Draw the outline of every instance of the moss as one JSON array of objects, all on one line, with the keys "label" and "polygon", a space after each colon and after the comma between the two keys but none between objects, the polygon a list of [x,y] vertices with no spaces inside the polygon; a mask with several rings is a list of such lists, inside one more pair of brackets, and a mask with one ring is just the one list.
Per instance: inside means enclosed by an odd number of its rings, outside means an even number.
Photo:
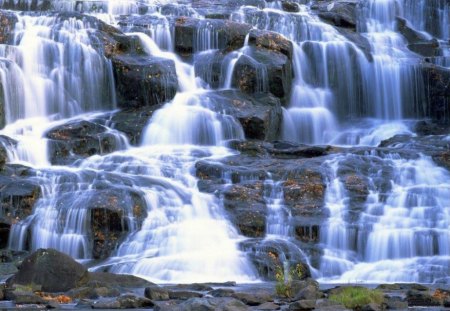
[{"label": "moss", "polygon": [[336,293],[330,295],[329,300],[339,303],[343,305],[347,308],[353,309],[357,309],[361,308],[366,305],[371,303],[380,304],[384,301],[383,293],[379,290],[375,290],[369,289],[362,287],[345,287],[340,290]]}]

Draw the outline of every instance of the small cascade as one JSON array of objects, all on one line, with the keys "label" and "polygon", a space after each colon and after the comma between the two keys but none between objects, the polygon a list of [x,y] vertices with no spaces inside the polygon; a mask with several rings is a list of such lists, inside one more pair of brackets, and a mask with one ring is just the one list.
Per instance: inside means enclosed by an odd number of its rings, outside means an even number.
[{"label": "small cascade", "polygon": [[365,96],[372,110],[370,115],[380,119],[389,120],[398,120],[405,116],[405,110],[411,116],[416,117],[418,113],[423,94],[419,75],[415,69],[413,56],[405,49],[406,43],[404,38],[397,32],[397,23],[396,16],[400,15],[398,2],[394,0],[370,0],[365,3],[362,9],[362,19],[359,29],[371,44],[373,59],[373,64],[369,64],[365,69]]},{"label": "small cascade", "polygon": [[347,271],[353,267],[352,254],[350,250],[350,234],[346,218],[348,210],[348,196],[342,182],[337,174],[341,158],[337,158],[327,162],[327,164],[330,168],[331,172],[328,183],[325,199],[325,206],[329,211],[330,215],[327,223],[324,227],[321,237],[321,241],[324,245],[324,253],[320,265],[320,272],[325,277],[329,277],[338,276]]},{"label": "small cascade", "polygon": [[[447,283],[450,277],[450,269],[448,264],[450,231],[448,226],[450,213],[448,208],[450,195],[449,173],[445,169],[437,167],[429,158],[422,156],[414,160],[406,160],[396,156],[383,158],[374,157],[374,161],[381,161],[392,173],[390,190],[382,190],[376,181],[380,176],[381,170],[374,170],[370,177],[371,188],[365,204],[365,209],[354,226],[347,221],[348,199],[341,181],[337,178],[331,180],[327,191],[326,204],[330,211],[330,220],[322,239],[325,246],[320,268],[324,282],[336,282],[340,283],[364,281],[370,283],[400,282]],[[333,160],[332,168],[337,169],[340,162]]]},{"label": "small cascade", "polygon": [[282,182],[275,182],[269,179],[264,182],[264,196],[266,204],[268,210],[268,214],[266,222],[266,232],[267,238],[289,238],[293,234],[289,219],[291,216],[289,212],[284,205],[284,195],[282,187]]},{"label": "small cascade", "polygon": [[415,29],[428,33],[442,40],[448,40],[450,36],[450,2],[443,0],[403,0],[399,2],[402,6],[403,16],[413,25]]}]

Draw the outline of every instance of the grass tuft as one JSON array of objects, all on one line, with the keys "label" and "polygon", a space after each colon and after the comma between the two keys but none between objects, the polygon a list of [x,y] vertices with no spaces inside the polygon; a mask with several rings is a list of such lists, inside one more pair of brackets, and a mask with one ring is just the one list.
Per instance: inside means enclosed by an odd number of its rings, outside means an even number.
[{"label": "grass tuft", "polygon": [[362,287],[354,286],[356,287],[346,287],[341,289],[336,293],[330,295],[329,299],[333,301],[341,304],[345,306],[346,308],[355,309],[361,308],[366,305],[372,303],[380,304],[384,302],[384,297],[383,293],[379,290],[375,290]]}]

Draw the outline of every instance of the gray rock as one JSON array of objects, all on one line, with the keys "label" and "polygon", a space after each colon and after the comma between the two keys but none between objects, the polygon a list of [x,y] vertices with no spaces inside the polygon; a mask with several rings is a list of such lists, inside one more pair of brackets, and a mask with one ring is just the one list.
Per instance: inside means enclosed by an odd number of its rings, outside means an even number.
[{"label": "gray rock", "polygon": [[169,294],[169,292],[165,289],[158,286],[150,286],[145,288],[144,296],[152,300],[159,301],[168,300],[170,299]]}]

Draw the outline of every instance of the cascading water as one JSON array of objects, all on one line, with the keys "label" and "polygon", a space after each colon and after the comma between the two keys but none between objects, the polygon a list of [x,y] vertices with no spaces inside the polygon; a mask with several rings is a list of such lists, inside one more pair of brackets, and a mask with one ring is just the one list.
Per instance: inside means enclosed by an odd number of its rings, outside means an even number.
[{"label": "cascading water", "polygon": [[[235,90],[238,65],[251,67],[255,73],[254,93],[267,93],[270,89],[267,65],[257,58],[248,34],[242,47],[223,49],[223,20],[205,17],[188,4],[148,1],[84,1],[55,9],[88,12],[138,38],[140,45],[139,56],[172,60],[176,70],[179,90],[173,99],[151,114],[137,147],[131,147],[119,130],[111,130],[105,121],[101,127],[114,138],[114,152],[106,155],[100,149],[99,154],[75,161],[68,166],[51,166],[47,148],[48,131],[52,128],[82,120],[88,123],[101,119],[116,106],[112,63],[97,49],[99,42],[90,41],[99,26],[86,16],[68,14],[20,14],[10,43],[0,45],[0,74],[5,111],[3,134],[19,141],[8,147],[10,161],[35,167],[36,172],[27,178],[40,186],[41,195],[30,216],[12,225],[9,247],[16,250],[53,247],[78,259],[103,259],[92,269],[134,274],[159,282],[256,281],[257,275],[241,245],[244,239],[226,218],[220,197],[199,191],[195,174],[197,161],[219,161],[236,153],[226,147],[229,140],[245,140],[243,124],[254,122],[246,116],[237,118],[229,115],[220,100]],[[319,19],[310,3],[298,5],[297,13],[284,12],[281,1],[269,1],[264,9],[243,5],[230,13],[230,22],[250,23],[248,31],[267,30],[281,34],[292,42],[293,81],[290,96],[283,98],[283,121],[278,138],[299,143],[374,146],[398,133],[413,135],[404,118],[421,116],[424,102],[422,75],[418,72],[419,56],[407,50],[406,40],[398,32],[397,16],[404,17],[417,30],[425,32],[424,38],[438,37],[443,55],[429,60],[447,67],[448,48],[443,42],[448,39],[448,3],[444,1],[372,0],[361,3],[357,12],[361,16],[355,31],[369,40],[370,48],[364,52],[339,30]],[[294,218],[284,200],[284,181],[274,181],[264,171],[263,199],[267,212],[265,235],[259,237],[258,246],[278,249],[281,260],[306,262],[315,276],[321,276],[324,282],[450,282],[449,172],[436,166],[428,156],[405,159],[399,155],[373,154],[359,150],[339,155],[328,154],[324,165],[329,171],[324,200],[328,218],[320,225],[320,260],[305,258],[309,253],[300,248]],[[355,212],[343,176],[348,166],[345,162],[360,159],[370,162],[372,168],[364,170],[369,192],[362,209]],[[175,56],[176,19],[192,18],[197,24],[192,33],[192,65]],[[110,253],[103,257],[102,234],[92,229],[101,218],[111,224],[107,233],[118,240]],[[263,157],[272,157],[274,151],[262,143],[260,149],[269,150]],[[232,97],[235,106],[247,104],[246,100]],[[304,191],[305,185],[297,185],[295,191]],[[368,127],[366,118],[374,118]],[[385,178],[389,186],[379,184]]]},{"label": "cascading water", "polygon": [[[447,283],[450,277],[448,261],[449,255],[449,202],[450,194],[449,173],[445,169],[437,167],[429,158],[422,156],[414,160],[406,160],[396,156],[384,158],[375,157],[375,160],[381,161],[392,170],[391,190],[385,193],[375,185],[374,180],[379,177],[379,171],[370,177],[372,186],[365,205],[366,207],[354,229],[350,230],[344,214],[347,210],[341,202],[345,202],[342,183],[337,179],[331,182],[337,185],[329,188],[326,203],[331,212],[330,222],[324,242],[326,246],[320,269],[326,281],[341,282],[396,282]],[[334,253],[333,259],[329,258],[329,253]],[[338,168],[338,161],[333,165]]]}]

